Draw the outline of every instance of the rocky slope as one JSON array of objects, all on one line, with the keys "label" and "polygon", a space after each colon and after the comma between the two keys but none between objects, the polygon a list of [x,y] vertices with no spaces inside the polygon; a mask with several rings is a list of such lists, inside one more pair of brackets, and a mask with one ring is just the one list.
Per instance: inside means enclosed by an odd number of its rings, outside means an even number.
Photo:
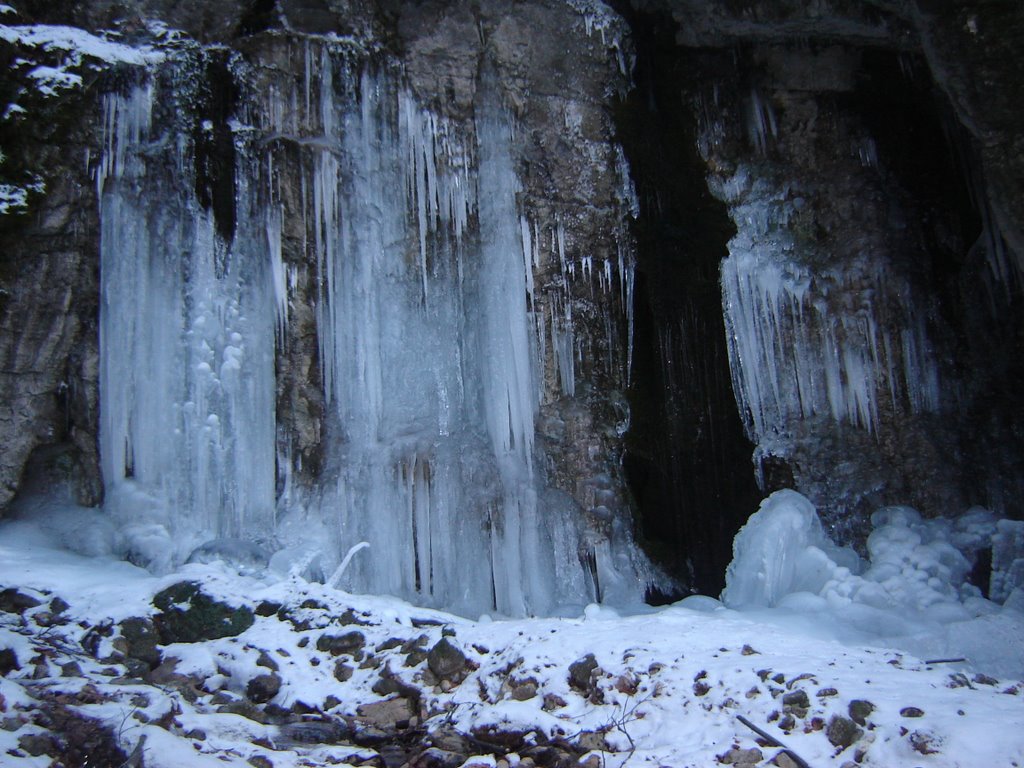
[{"label": "rocky slope", "polygon": [[79,558],[43,549],[27,538],[5,548],[4,579],[17,572],[21,586],[0,590],[0,741],[9,765],[253,766],[257,768],[335,764],[428,768],[628,765],[640,759],[660,765],[772,765],[827,764],[875,766],[1009,764],[1020,751],[1020,733],[1008,727],[1018,711],[1023,685],[957,664],[927,663],[893,650],[850,647],[816,636],[822,629],[774,624],[696,602],[625,620],[594,604],[581,619],[474,623],[386,598],[357,597],[299,579],[271,580],[241,578],[220,566],[193,565],[162,580],[122,562]]}]

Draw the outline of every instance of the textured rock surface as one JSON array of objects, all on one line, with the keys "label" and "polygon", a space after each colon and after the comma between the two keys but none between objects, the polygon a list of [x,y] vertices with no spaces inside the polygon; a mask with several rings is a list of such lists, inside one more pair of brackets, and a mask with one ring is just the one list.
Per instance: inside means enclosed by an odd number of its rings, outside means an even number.
[{"label": "textured rock surface", "polygon": [[[209,89],[192,118],[209,117],[216,128],[198,153],[211,162],[196,183],[223,228],[229,229],[234,195],[222,166],[232,84],[252,95],[300,87],[308,49],[354,43],[365,56],[400,62],[409,85],[421,103],[469,128],[486,79],[515,117],[513,152],[536,253],[534,310],[560,327],[568,352],[548,346],[537,429],[551,503],[581,512],[597,536],[608,535],[635,502],[643,537],[677,576],[712,592],[729,556],[729,541],[758,496],[730,384],[718,283],[718,264],[735,236],[751,247],[777,248],[812,277],[825,316],[857,317],[899,337],[914,317],[925,326],[942,393],[937,403],[921,409],[901,393],[879,409],[872,429],[820,414],[783,420],[772,435],[754,434],[764,490],[791,484],[811,497],[833,526],[855,537],[866,514],[881,503],[913,503],[928,513],[956,514],[976,502],[1019,517],[1024,493],[1022,315],[1018,268],[1024,251],[1024,119],[1019,108],[1024,80],[1016,51],[1024,34],[1024,13],[1017,4],[915,1],[812,4],[638,0],[616,4],[628,23],[597,4],[534,0],[509,7],[496,1],[321,0],[209,3],[148,0],[142,4],[21,2],[19,22],[75,24],[91,30],[117,29],[128,42],[146,37],[146,20],[158,19],[201,42],[225,44],[241,61],[219,52],[204,72]],[[35,107],[30,122],[0,120],[0,146],[25,169],[43,169],[48,193],[30,200],[29,213],[0,218],[0,511],[19,490],[61,487],[83,505],[101,500],[97,454],[98,214],[86,153],[99,157],[99,95],[109,71],[69,97]],[[282,258],[294,271],[289,321],[276,361],[279,461],[291,464],[293,480],[313,486],[322,471],[325,410],[314,306],[318,289],[300,216],[287,216]],[[286,211],[301,211],[303,167],[277,165],[277,192]],[[626,215],[637,206],[616,137],[626,146],[641,193],[639,225],[628,232]],[[634,239],[639,242],[637,291],[630,279]],[[276,157],[299,161],[298,149],[283,142]],[[754,209],[772,211],[766,224],[744,218]],[[24,53],[5,43],[0,65]],[[633,61],[639,89],[626,96]],[[635,319],[635,355],[628,336]]]},{"label": "textured rock surface", "polygon": [[[796,487],[813,499],[836,534],[856,541],[871,510],[899,498],[931,514],[957,515],[976,502],[1019,517],[1021,409],[1011,391],[1020,387],[1021,369],[1007,358],[1007,350],[1020,350],[1022,322],[1017,234],[1021,225],[1019,148],[1024,121],[1011,104],[1020,90],[1021,65],[1004,47],[1020,39],[1024,13],[1013,4],[903,2],[884,5],[850,2],[811,6],[801,3],[666,2],[639,0],[619,5],[646,42],[654,72],[679,71],[674,88],[691,108],[711,190],[727,207],[734,231],[689,225],[691,262],[711,251],[767,254],[787,281],[802,275],[805,305],[799,322],[786,317],[797,305],[781,305],[775,353],[768,344],[733,355],[733,381],[762,354],[782,365],[819,312],[825,321],[816,346],[827,350],[826,336],[864,339],[850,343],[863,354],[871,334],[903,338],[920,332],[940,393],[928,404],[893,376],[915,354],[909,349],[875,352],[875,363],[892,357],[877,384],[890,391],[868,428],[850,418],[813,409],[806,390],[797,409],[766,425],[741,401],[763,488]],[[640,237],[640,264],[652,243],[663,249],[671,236]],[[764,261],[753,273],[768,297],[774,289]],[[685,518],[695,508],[680,489],[674,492]],[[797,397],[796,375],[783,386],[782,396]],[[642,205],[670,188],[654,181],[655,195],[641,195]],[[685,410],[665,423],[687,424]],[[843,387],[853,381],[850,368],[840,375]],[[691,193],[692,205],[716,212]],[[676,357],[685,357],[686,345],[676,342]],[[679,526],[693,538],[697,523]]]},{"label": "textured rock surface", "polygon": [[6,119],[0,133],[4,154],[16,156],[22,168],[46,168],[47,193],[32,201],[32,212],[0,216],[0,323],[0,479],[0,511],[13,499],[33,451],[40,449],[35,464],[41,482],[63,484],[77,502],[91,506],[100,500],[96,449],[98,344],[96,320],[98,304],[98,226],[95,200],[88,179],[82,170],[99,111],[85,99],[70,99],[58,105],[38,105],[37,123],[25,124]]}]

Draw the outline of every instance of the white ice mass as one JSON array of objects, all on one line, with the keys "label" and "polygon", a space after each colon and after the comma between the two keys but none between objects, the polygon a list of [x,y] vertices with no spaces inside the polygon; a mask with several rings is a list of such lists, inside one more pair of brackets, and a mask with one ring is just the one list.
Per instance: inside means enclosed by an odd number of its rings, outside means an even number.
[{"label": "white ice mass", "polygon": [[[347,589],[392,595],[469,614],[535,615],[577,611],[594,599],[639,604],[651,572],[622,524],[588,531],[579,508],[565,493],[548,488],[533,436],[546,360],[557,367],[563,393],[573,395],[575,355],[569,301],[534,297],[533,274],[546,234],[519,205],[511,119],[485,76],[471,126],[456,124],[419,106],[397,73],[354,60],[337,46],[307,42],[298,48],[307,71],[286,93],[271,88],[246,125],[235,125],[237,222],[233,239],[227,243],[191,188],[189,143],[181,132],[152,121],[156,100],[170,98],[155,77],[105,100],[105,151],[96,175],[102,201],[101,448],[107,508],[121,524],[121,552],[162,572],[211,539],[245,539],[275,553],[272,564],[328,575],[351,545],[366,541],[370,550],[354,557],[340,581]],[[282,262],[284,232],[301,231],[315,266],[315,316],[324,402],[323,473],[317,488],[296,489],[275,420],[275,356],[287,337],[292,287],[303,267]],[[299,211],[285,205],[277,153],[298,150],[304,160]],[[559,225],[550,232],[566,282],[574,273]],[[588,268],[579,275],[611,293],[615,267],[606,262],[598,280]]]},{"label": "white ice mass", "polygon": [[[837,547],[826,535],[811,503],[797,492],[785,490],[773,493],[734,538],[734,558],[728,569],[722,600],[726,606],[784,622],[811,619],[821,633],[859,642],[870,642],[900,647],[925,658],[961,658],[993,673],[1024,677],[1024,616],[1015,600],[1002,605],[1004,594],[992,594],[999,602],[983,598],[979,588],[966,582],[978,552],[998,545],[1001,531],[1016,530],[1013,521],[998,521],[992,513],[977,507],[954,519],[925,519],[910,507],[885,507],[872,516],[873,530],[868,539],[866,562],[850,549]],[[1020,576],[1002,570],[998,562],[993,571],[993,584],[1008,584]],[[1018,568],[1013,561],[1003,567]]]}]

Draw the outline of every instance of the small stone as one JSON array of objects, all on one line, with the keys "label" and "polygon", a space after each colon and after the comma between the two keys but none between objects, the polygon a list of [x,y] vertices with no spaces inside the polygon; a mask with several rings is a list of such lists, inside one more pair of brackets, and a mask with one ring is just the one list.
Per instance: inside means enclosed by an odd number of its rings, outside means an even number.
[{"label": "small stone", "polygon": [[859,739],[863,732],[852,719],[834,715],[829,722],[826,731],[826,737],[833,746],[841,749],[845,749]]},{"label": "small stone", "polygon": [[450,679],[462,672],[466,665],[466,656],[448,638],[444,637],[433,646],[427,656],[427,662],[430,669],[439,679]]},{"label": "small stone", "polygon": [[277,614],[283,606],[279,603],[268,601],[263,601],[255,608],[255,614],[258,616],[268,618]]},{"label": "small stone", "polygon": [[424,662],[427,658],[427,652],[422,649],[417,649],[408,653],[404,661],[404,667],[414,667]]},{"label": "small stone", "polygon": [[875,707],[870,701],[864,700],[852,700],[848,706],[848,713],[851,719],[857,724],[862,726],[866,724],[867,717],[874,711]]},{"label": "small stone", "polygon": [[925,714],[924,711],[916,707],[910,706],[911,707],[906,707],[900,710],[900,715],[904,717],[911,718],[920,718]]},{"label": "small stone", "polygon": [[473,743],[463,735],[452,727],[448,726],[443,726],[430,734],[430,745],[449,752],[472,754]]},{"label": "small stone", "polygon": [[70,605],[60,597],[56,596],[51,601],[49,605],[49,610],[52,616],[58,616],[70,608]]},{"label": "small stone", "polygon": [[258,704],[265,703],[271,700],[279,693],[282,683],[281,679],[278,675],[271,673],[256,676],[249,681],[246,687],[246,696],[252,701]]},{"label": "small stone", "polygon": [[274,768],[274,763],[268,758],[261,755],[250,757],[247,762],[255,768]]},{"label": "small stone", "polygon": [[804,717],[810,706],[809,698],[805,690],[799,689],[783,695],[782,701],[784,712],[788,711],[799,717]]},{"label": "small stone", "polygon": [[267,716],[257,707],[253,703],[246,701],[232,701],[217,707],[216,712],[237,715],[259,723],[266,724],[268,720]]},{"label": "small stone", "polygon": [[621,675],[616,679],[615,688],[618,692],[631,696],[636,694],[638,689],[638,680],[632,675]]},{"label": "small stone", "polygon": [[8,588],[0,591],[0,611],[11,613],[22,614],[26,610],[37,607],[42,604],[39,600],[23,593],[14,588]]},{"label": "small stone", "polygon": [[354,673],[353,667],[340,660],[336,663],[334,670],[334,676],[337,681],[344,683],[351,679]]},{"label": "small stone", "polygon": [[0,650],[0,676],[7,676],[10,672],[19,670],[20,668],[16,653],[12,648],[4,648]]},{"label": "small stone", "polygon": [[561,697],[556,694],[544,694],[542,710],[549,712],[567,706],[567,702]]},{"label": "small stone", "polygon": [[821,698],[832,697],[837,696],[838,692],[836,688],[832,687],[821,688],[817,693],[817,696]]},{"label": "small stone", "polygon": [[358,630],[354,630],[340,635],[323,634],[319,637],[316,644],[317,651],[328,652],[333,656],[344,654],[355,656],[357,652],[361,652],[365,644],[365,635]]},{"label": "small stone", "polygon": [[159,665],[162,659],[161,651],[157,648],[160,639],[154,624],[149,618],[139,617],[131,617],[120,622],[119,629],[123,643],[121,647],[125,656],[142,662],[152,669]]},{"label": "small stone", "polygon": [[568,680],[570,687],[579,692],[586,694],[592,689],[592,676],[598,665],[593,654],[588,654],[585,657],[570,664]]},{"label": "small stone", "polygon": [[52,737],[46,733],[39,733],[35,734],[27,734],[19,737],[18,742],[18,747],[34,757],[38,757],[44,755],[55,756],[56,752],[56,745]]},{"label": "small stone", "polygon": [[333,695],[328,695],[324,701],[323,708],[325,710],[330,710],[338,706],[342,703],[340,699]]},{"label": "small stone", "polygon": [[535,697],[538,690],[538,686],[536,681],[528,680],[514,687],[510,693],[511,699],[518,701],[526,701]]},{"label": "small stone", "polygon": [[426,650],[426,645],[429,641],[429,637],[426,635],[421,635],[416,638],[410,639],[404,642],[400,649],[400,653],[407,654],[415,650]]},{"label": "small stone", "polygon": [[941,739],[937,738],[934,734],[924,731],[914,731],[909,735],[909,740],[913,749],[923,755],[936,754],[940,751],[938,748],[941,744]]},{"label": "small stone", "polygon": [[61,665],[61,672],[63,677],[81,677],[83,673],[80,664],[76,661],[71,661]]},{"label": "small stone", "polygon": [[594,751],[608,751],[609,747],[604,735],[599,732],[585,731],[578,736],[577,745],[579,749],[585,752]]},{"label": "small stone", "polygon": [[756,655],[760,653],[748,644],[744,644],[741,650],[741,654],[745,656]]},{"label": "small stone", "polygon": [[785,714],[778,722],[778,727],[782,730],[786,732],[793,730],[796,726],[795,720],[792,714]]},{"label": "small stone", "polygon": [[415,713],[409,699],[399,696],[384,700],[362,705],[356,710],[359,719],[371,725],[385,729],[393,729],[410,720]]},{"label": "small stone", "polygon": [[279,671],[279,666],[273,658],[265,651],[261,651],[258,659],[255,665],[267,668],[275,672]]},{"label": "small stone", "polygon": [[745,768],[755,765],[763,760],[763,755],[760,749],[754,748],[749,749],[733,748],[718,758],[721,763],[729,765],[739,766]]},{"label": "small stone", "polygon": [[771,762],[771,764],[777,766],[777,768],[799,768],[798,763],[790,757],[788,753],[784,751],[782,751],[775,756]]},{"label": "small stone", "polygon": [[433,746],[422,751],[407,763],[408,768],[457,768],[465,763],[466,759],[466,755],[459,753],[449,752]]},{"label": "small stone", "polygon": [[399,638],[392,637],[376,646],[374,650],[377,653],[401,647],[403,641]]}]

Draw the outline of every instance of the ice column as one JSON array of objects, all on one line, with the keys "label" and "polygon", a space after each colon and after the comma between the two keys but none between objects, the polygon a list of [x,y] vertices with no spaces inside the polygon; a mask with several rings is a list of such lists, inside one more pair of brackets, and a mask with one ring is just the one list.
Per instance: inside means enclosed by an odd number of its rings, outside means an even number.
[{"label": "ice column", "polygon": [[[750,437],[756,442],[784,431],[797,420],[823,416],[873,431],[878,427],[880,407],[916,413],[939,409],[938,372],[922,319],[913,313],[913,305],[896,309],[886,305],[895,276],[856,269],[849,273],[811,276],[807,270],[776,255],[768,246],[744,246],[739,236],[730,244],[731,254],[722,264],[721,275],[729,354],[734,386]],[[909,296],[909,288],[895,293]]]},{"label": "ice column", "polygon": [[[212,216],[198,205],[183,168],[188,168],[188,146],[175,136],[157,135],[151,121],[154,88],[143,85],[126,94],[105,97],[105,151],[96,179],[101,194],[100,427],[101,456],[108,510],[123,523],[125,550],[159,569],[183,559],[194,546],[212,538],[225,537],[264,541],[272,535],[274,520],[274,289],[263,216],[254,215],[247,175],[240,173],[238,230],[233,244],[226,244],[216,232]],[[177,163],[163,163],[146,148],[159,140],[162,146],[177,146]]]},{"label": "ice column", "polygon": [[[321,56],[319,113],[312,121],[325,135],[306,140],[313,170],[311,230],[322,287],[317,318],[329,411],[326,451],[331,481],[319,501],[330,541],[325,549],[329,562],[361,540],[372,547],[354,558],[340,584],[347,589],[393,594],[464,613],[543,614],[569,603],[580,607],[595,598],[579,562],[585,526],[571,501],[545,490],[534,459],[534,424],[540,397],[538,378],[540,346],[530,302],[535,234],[518,206],[509,117],[497,102],[482,98],[476,109],[475,132],[425,110],[388,73],[354,72],[343,61]],[[332,87],[331,82],[345,78],[359,87]]]},{"label": "ice column", "polygon": [[[466,327],[470,317],[462,277],[463,238],[476,187],[467,172],[467,151],[437,117],[423,110],[391,78],[367,72],[357,75],[327,55],[321,60],[320,115],[315,118],[326,134],[313,148],[313,236],[322,286],[317,318],[325,385],[331,414],[326,451],[335,480],[322,494],[321,506],[330,538],[329,559],[364,539],[372,548],[354,559],[341,584],[348,589],[387,593],[468,613],[493,609],[494,595],[488,517],[496,502],[498,478],[489,446],[473,427],[480,419],[479,354]],[[330,82],[334,78],[359,78],[353,102],[338,97]]]}]

